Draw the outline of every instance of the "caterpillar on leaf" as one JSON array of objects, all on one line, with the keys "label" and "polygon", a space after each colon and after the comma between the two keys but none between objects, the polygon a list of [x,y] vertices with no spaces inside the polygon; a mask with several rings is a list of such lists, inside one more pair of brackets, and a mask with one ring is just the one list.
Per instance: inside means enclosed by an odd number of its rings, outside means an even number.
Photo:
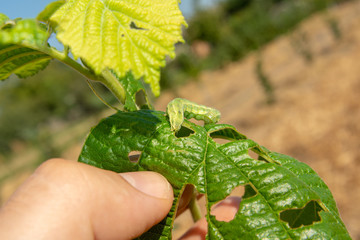
[{"label": "caterpillar on leaf", "polygon": [[180,98],[177,98],[168,103],[166,110],[166,114],[168,115],[171,127],[171,130],[176,132],[180,130],[185,117],[187,119],[194,118],[197,120],[203,120],[205,124],[216,123],[218,122],[221,116],[220,112],[218,110],[202,105],[197,104],[188,100]]}]

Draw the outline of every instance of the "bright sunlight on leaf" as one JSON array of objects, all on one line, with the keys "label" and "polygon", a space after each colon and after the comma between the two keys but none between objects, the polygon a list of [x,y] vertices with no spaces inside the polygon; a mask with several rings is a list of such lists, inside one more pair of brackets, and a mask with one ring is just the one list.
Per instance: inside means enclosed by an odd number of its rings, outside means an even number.
[{"label": "bright sunlight on leaf", "polygon": [[[119,112],[103,120],[91,132],[83,148],[79,161],[98,167],[118,172],[147,170],[159,172],[167,178],[174,188],[175,202],[167,218],[139,239],[171,239],[171,228],[176,212],[176,207],[185,185],[191,184],[201,193],[206,195],[206,204],[208,228],[208,239],[350,239],[346,229],[340,218],[333,198],[328,188],[316,173],[308,166],[290,157],[269,151],[236,131],[234,127],[224,124],[209,124],[201,127],[185,120],[184,125],[193,132],[184,136],[177,136],[171,129],[169,121],[163,112],[147,110],[126,113]],[[219,221],[210,212],[212,206],[227,197],[236,186],[246,186],[247,191],[233,220],[229,222]],[[128,154],[135,151],[140,153],[139,161],[135,163],[129,160]],[[214,136],[231,141],[223,144],[215,143]],[[259,155],[259,159],[252,158],[249,152],[254,152]]]},{"label": "bright sunlight on leaf", "polygon": [[48,22],[50,18],[56,11],[59,8],[65,3],[65,0],[58,0],[60,1],[53,2],[47,5],[45,9],[40,13],[38,15],[36,19],[43,22]]},{"label": "bright sunlight on leaf", "polygon": [[125,0],[121,1],[109,0],[69,0],[56,11],[50,19],[56,26],[57,37],[64,45],[69,46],[75,58],[81,57],[90,65],[97,74],[101,74],[104,69],[112,69],[119,77],[123,77],[131,70],[136,80],[143,76],[145,82],[150,84],[153,92],[157,97],[160,92],[159,80],[160,76],[160,67],[165,66],[165,56],[175,57],[174,44],[183,41],[181,34],[181,26],[186,24],[178,5],[179,0],[153,0],[149,1],[141,0]]}]

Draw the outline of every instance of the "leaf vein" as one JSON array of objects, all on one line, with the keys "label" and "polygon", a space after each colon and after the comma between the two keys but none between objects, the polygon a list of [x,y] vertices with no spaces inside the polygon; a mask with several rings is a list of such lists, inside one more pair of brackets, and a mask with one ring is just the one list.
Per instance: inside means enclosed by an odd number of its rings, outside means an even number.
[{"label": "leaf vein", "polygon": [[33,55],[37,53],[40,55],[44,55],[48,57],[48,55],[47,55],[35,50],[27,52],[25,52],[18,54],[15,55],[6,59],[4,60],[6,61],[0,62],[0,67],[4,66],[4,65],[13,61],[14,60],[24,57]]},{"label": "leaf vein", "polygon": [[[241,168],[236,164],[227,156],[221,151],[216,148],[220,153],[220,154],[224,156],[225,159],[237,169],[239,169],[239,170],[251,185],[255,187],[256,190],[258,190],[258,189],[250,179],[243,173]],[[277,213],[272,207],[266,199],[266,198],[261,192],[257,191],[257,194],[259,194],[259,198],[260,197],[265,200],[265,203],[271,210],[273,214],[278,215]],[[287,230],[286,229],[283,225],[283,224],[280,223],[280,224],[285,232],[290,237]],[[272,163],[268,163],[266,164],[270,164]],[[240,139],[239,141],[241,141]]]}]

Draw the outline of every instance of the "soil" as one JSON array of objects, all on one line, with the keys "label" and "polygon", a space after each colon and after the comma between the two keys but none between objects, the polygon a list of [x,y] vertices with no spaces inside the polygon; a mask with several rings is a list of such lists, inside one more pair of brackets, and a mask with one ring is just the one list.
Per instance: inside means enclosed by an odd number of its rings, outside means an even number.
[{"label": "soil", "polygon": [[[192,81],[177,90],[176,94],[172,92],[164,92],[157,102],[157,109],[165,110],[166,104],[175,97],[182,97],[200,104],[216,108],[222,112],[221,123],[232,124],[242,133],[271,150],[289,155],[309,165],[322,177],[333,193],[342,217],[353,239],[360,239],[360,204],[360,174],[358,174],[360,163],[360,20],[360,1],[354,1],[331,9],[327,13],[318,14],[301,23],[294,31],[275,40],[262,49],[260,53],[252,53],[244,60],[230,64],[221,70],[204,72],[196,81]],[[256,65],[260,58],[262,62],[262,73],[271,83],[274,89],[275,103],[268,104],[256,72]],[[1,186],[0,204],[24,178],[24,173],[15,180]],[[64,155],[69,159],[77,159],[82,143],[65,151]],[[189,222],[189,217],[184,213],[182,221],[175,224],[178,237]],[[342,37],[337,38],[329,23],[329,18],[338,25]]]}]

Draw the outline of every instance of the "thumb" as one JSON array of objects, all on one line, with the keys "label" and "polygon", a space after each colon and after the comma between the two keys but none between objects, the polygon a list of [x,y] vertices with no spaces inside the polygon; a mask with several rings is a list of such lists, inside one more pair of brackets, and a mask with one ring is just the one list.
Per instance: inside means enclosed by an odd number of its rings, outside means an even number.
[{"label": "thumb", "polygon": [[[132,239],[140,235],[162,220],[171,209],[173,198],[173,192],[171,186],[164,177],[157,173],[151,172],[130,172],[119,174],[125,180],[121,180],[121,184],[117,183],[118,192],[109,193],[111,195],[115,195],[114,202],[110,203],[106,200],[99,200],[101,206],[107,208],[109,213],[111,213],[113,218],[112,220],[105,216],[102,211],[96,211],[99,225],[94,227],[96,231],[96,236],[101,240],[104,235],[104,239],[108,239],[107,235],[115,236],[115,239]],[[117,208],[116,212],[113,211]]]},{"label": "thumb", "polygon": [[132,239],[140,235],[164,218],[171,208],[173,197],[172,188],[165,178],[159,174],[151,172],[139,172],[118,174],[80,163],[58,159],[46,161],[35,172],[18,190],[0,210],[0,239]]}]

